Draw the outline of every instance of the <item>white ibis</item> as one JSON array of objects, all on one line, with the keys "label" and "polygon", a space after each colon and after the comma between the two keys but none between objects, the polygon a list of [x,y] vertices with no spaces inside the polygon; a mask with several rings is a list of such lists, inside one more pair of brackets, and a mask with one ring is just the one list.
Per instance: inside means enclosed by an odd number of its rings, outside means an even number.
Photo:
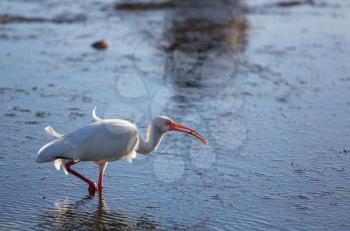
[{"label": "white ibis", "polygon": [[[89,192],[93,194],[98,190],[103,189],[103,175],[108,162],[118,160],[124,157],[130,162],[136,157],[136,153],[144,154],[148,154],[155,151],[162,139],[164,134],[169,131],[177,131],[190,134],[201,140],[205,145],[209,142],[200,134],[194,130],[186,126],[176,122],[165,116],[160,116],[153,119],[148,128],[146,141],[142,136],[134,124],[124,120],[116,119],[102,119],[96,116],[95,109],[91,112],[94,120],[95,121],[71,133],[64,135],[59,134],[52,127],[46,127],[45,130],[48,134],[58,138],[43,146],[39,151],[36,162],[39,163],[54,161],[57,171],[62,167],[66,174],[71,173],[87,183]],[[99,177],[98,184],[76,172],[70,167],[81,161],[93,161],[99,166]]]}]

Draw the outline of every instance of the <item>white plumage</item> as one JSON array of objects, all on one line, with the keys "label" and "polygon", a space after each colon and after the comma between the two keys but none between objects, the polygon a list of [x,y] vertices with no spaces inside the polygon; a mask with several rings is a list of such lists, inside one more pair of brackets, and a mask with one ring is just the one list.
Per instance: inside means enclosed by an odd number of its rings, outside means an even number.
[{"label": "white plumage", "polygon": [[99,188],[101,188],[104,171],[108,162],[118,160],[125,157],[130,162],[136,157],[136,153],[148,154],[155,150],[159,144],[164,134],[168,131],[181,131],[192,135],[196,137],[206,144],[208,143],[205,138],[197,132],[192,129],[173,121],[169,118],[164,116],[156,117],[148,127],[147,138],[148,139],[144,140],[134,124],[124,120],[116,119],[102,119],[96,116],[96,106],[92,112],[93,122],[77,130],[65,135],[60,134],[51,127],[46,127],[45,131],[56,139],[46,144],[39,150],[36,162],[41,163],[53,161],[56,169],[59,170],[62,166],[66,174],[69,172],[85,181],[90,185],[89,190],[97,190],[96,184],[87,178],[84,177],[70,168],[70,166],[81,161],[93,161],[100,167]]},{"label": "white plumage", "polygon": [[39,150],[37,160],[38,163],[42,163],[56,160],[55,165],[58,170],[63,158],[76,161],[100,161],[102,160],[109,161],[117,160],[127,156],[128,161],[131,162],[136,156],[135,150],[137,146],[138,136],[138,132],[136,126],[128,121],[117,119],[104,120],[97,117],[94,108],[93,113],[94,122],[66,135],[62,135],[58,133],[51,127],[46,127],[45,130],[49,135],[53,136],[57,139],[45,145]]}]

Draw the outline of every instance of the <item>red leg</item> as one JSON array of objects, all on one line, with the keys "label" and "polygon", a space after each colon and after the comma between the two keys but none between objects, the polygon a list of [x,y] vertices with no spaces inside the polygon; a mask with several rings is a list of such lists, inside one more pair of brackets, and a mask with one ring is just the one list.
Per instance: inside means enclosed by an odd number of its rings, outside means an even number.
[{"label": "red leg", "polygon": [[108,162],[103,162],[101,163],[97,163],[99,167],[99,174],[98,189],[101,190],[102,190],[103,186],[103,182],[104,172]]},{"label": "red leg", "polygon": [[71,169],[71,166],[77,163],[79,162],[77,162],[70,161],[66,163],[66,170],[70,173],[79,178],[88,184],[89,184],[89,188],[88,189],[91,194],[95,194],[95,193],[97,190],[98,189],[96,183],[90,180],[90,179],[83,176],[77,172]]},{"label": "red leg", "polygon": [[101,190],[103,187],[103,174],[99,174],[99,178],[98,185],[99,190]]}]

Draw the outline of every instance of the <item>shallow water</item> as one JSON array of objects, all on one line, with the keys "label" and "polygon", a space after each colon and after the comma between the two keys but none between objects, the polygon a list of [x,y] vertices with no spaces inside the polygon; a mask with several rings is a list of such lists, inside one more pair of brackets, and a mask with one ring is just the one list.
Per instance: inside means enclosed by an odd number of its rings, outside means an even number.
[{"label": "shallow water", "polygon": [[[350,38],[348,28],[350,3],[341,0],[317,1],[285,5],[272,0],[246,1],[172,1],[162,4],[121,7],[110,1],[42,1],[4,1],[0,2],[0,180],[2,187],[0,195],[0,229],[63,230],[150,230],[248,230],[350,230],[349,196],[350,86],[349,46]],[[145,157],[140,155],[131,165],[125,160],[110,163],[107,169],[104,193],[93,197],[88,196],[87,186],[75,178],[56,171],[51,163],[39,165],[34,162],[37,152],[42,145],[51,140],[42,129],[49,124],[63,134],[92,121],[90,113],[95,104],[99,116],[106,118],[123,118],[133,120],[144,133],[151,118],[160,114],[166,114],[201,131],[209,139],[209,145],[204,147],[191,137],[178,134],[168,134],[155,154]],[[93,163],[82,163],[75,167],[84,174],[96,180],[98,169]],[[106,39],[110,46],[104,51],[95,51],[90,45],[98,39]]]}]

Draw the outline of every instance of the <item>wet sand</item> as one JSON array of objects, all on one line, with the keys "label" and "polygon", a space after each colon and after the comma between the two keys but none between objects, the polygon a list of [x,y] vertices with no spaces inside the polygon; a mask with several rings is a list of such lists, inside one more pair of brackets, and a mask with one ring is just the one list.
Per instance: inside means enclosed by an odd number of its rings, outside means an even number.
[{"label": "wet sand", "polygon": [[[0,180],[2,187],[0,195],[0,230],[151,230],[350,230],[350,182],[349,166],[350,140],[350,69],[349,50],[350,35],[348,28],[350,4],[343,0],[321,1],[285,1],[261,0],[251,3],[247,1],[172,1],[145,3],[135,5],[112,1],[5,1],[0,2]],[[87,186],[74,177],[56,171],[52,164],[35,164],[35,158],[40,147],[52,139],[42,130],[49,125],[64,134],[92,121],[90,113],[96,104],[98,116],[106,118],[122,118],[132,120],[144,133],[151,118],[160,114],[166,114],[201,131],[210,141],[206,148],[187,135],[168,134],[155,154],[146,157],[139,155],[131,165],[125,160],[110,163],[107,168],[104,193],[93,197],[88,196]],[[83,163],[75,168],[95,180],[99,169],[92,163]],[[109,46],[101,51],[90,46],[99,40],[106,40]]]}]

